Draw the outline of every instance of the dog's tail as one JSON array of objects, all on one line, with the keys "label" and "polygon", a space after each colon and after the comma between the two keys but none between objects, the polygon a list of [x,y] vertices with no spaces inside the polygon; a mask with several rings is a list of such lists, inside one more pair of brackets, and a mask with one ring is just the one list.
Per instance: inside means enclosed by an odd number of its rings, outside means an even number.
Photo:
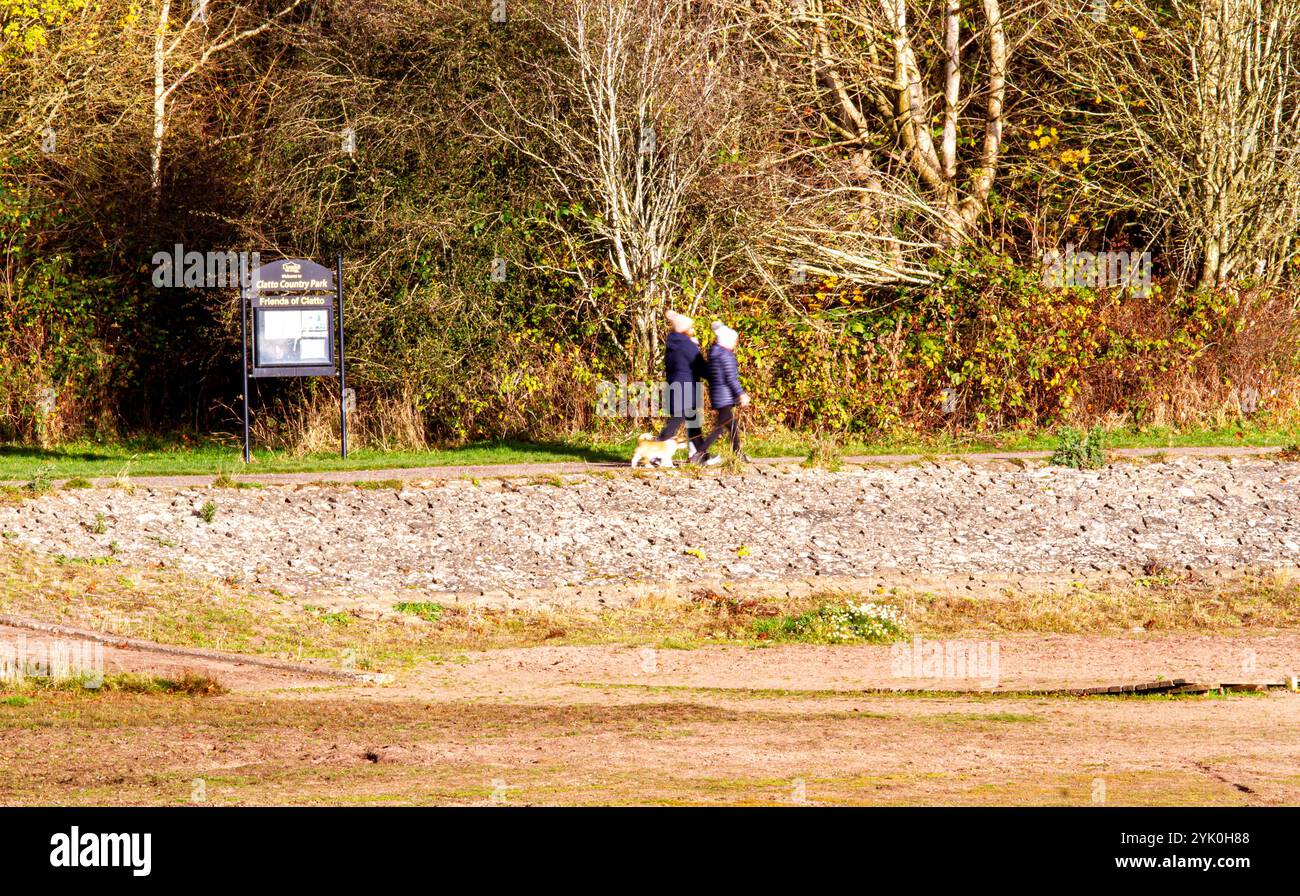
[{"label": "dog's tail", "polygon": [[639,440],[648,441],[654,441],[658,439],[655,434],[648,432],[644,432],[639,436]]}]

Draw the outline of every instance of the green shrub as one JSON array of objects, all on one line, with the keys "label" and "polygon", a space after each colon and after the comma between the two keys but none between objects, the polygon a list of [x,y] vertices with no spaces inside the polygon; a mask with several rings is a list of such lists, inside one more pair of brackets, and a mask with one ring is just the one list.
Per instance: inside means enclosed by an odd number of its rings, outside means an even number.
[{"label": "green shrub", "polygon": [[443,609],[440,604],[432,602],[399,602],[393,608],[401,613],[419,616],[429,622],[437,622],[442,615]]},{"label": "green shrub", "polygon": [[861,603],[846,602],[828,604],[802,614],[775,619],[757,619],[752,624],[752,630],[760,639],[814,643],[889,643],[905,637],[905,623],[898,610],[889,606],[867,602]]},{"label": "green shrub", "polygon": [[212,501],[208,500],[199,509],[198,514],[205,523],[211,524],[215,517],[217,510],[217,505]]},{"label": "green shrub", "polygon": [[30,492],[35,493],[44,493],[50,491],[52,487],[51,476],[51,469],[49,465],[43,465],[34,472],[32,479],[25,484],[25,489]]},{"label": "green shrub", "polygon": [[1106,462],[1105,455],[1102,445],[1103,434],[1100,428],[1095,427],[1088,432],[1086,436],[1072,426],[1060,429],[1058,445],[1050,460],[1050,464],[1078,469],[1096,469],[1104,466]]},{"label": "green shrub", "polygon": [[1296,432],[1282,448],[1278,456],[1283,459],[1290,460],[1300,460],[1300,432]]}]

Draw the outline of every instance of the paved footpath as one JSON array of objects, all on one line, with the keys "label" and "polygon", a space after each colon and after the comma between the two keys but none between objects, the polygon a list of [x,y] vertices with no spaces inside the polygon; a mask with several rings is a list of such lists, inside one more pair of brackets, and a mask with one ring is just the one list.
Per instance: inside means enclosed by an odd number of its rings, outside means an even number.
[{"label": "paved footpath", "polygon": [[[1113,463],[1102,470],[1080,471],[1031,462],[1043,455],[985,455],[953,462],[881,463],[833,473],[781,463],[754,464],[745,475],[660,471],[642,475],[530,476],[531,469],[553,474],[561,465],[532,465],[478,480],[448,469],[407,472],[403,488],[361,489],[312,484],[321,474],[295,475],[276,488],[217,489],[208,476],[120,489],[59,490],[0,510],[0,531],[13,544],[44,553],[158,566],[309,599],[391,606],[394,600],[457,601],[491,593],[508,602],[526,595],[588,588],[579,604],[628,599],[630,585],[690,589],[712,581],[763,583],[895,582],[900,577],[1069,580],[1151,569],[1225,571],[1300,567],[1300,465],[1252,451],[1168,451],[1165,462]],[[565,471],[600,473],[618,468],[565,464]]]},{"label": "paved footpath", "polygon": [[[556,474],[567,475],[627,469],[628,464],[612,462],[541,462],[486,465],[457,465],[311,472],[263,473],[251,466],[248,473],[233,473],[234,480],[270,484],[287,484],[317,482],[371,482],[389,480],[413,481],[462,478],[525,477]],[[930,461],[961,461],[973,465],[1044,461],[1052,455],[1049,450],[951,454],[893,454],[844,456],[841,461],[849,466],[906,465]],[[1223,458],[1264,456],[1278,452],[1278,447],[1184,447],[1111,449],[1108,454],[1119,458],[1188,457],[1206,457]],[[130,476],[130,482],[139,487],[196,487],[210,485],[215,474],[164,476]],[[755,465],[801,465],[806,458],[798,456],[753,458]],[[96,485],[109,486],[116,481],[112,476],[92,479]]]}]

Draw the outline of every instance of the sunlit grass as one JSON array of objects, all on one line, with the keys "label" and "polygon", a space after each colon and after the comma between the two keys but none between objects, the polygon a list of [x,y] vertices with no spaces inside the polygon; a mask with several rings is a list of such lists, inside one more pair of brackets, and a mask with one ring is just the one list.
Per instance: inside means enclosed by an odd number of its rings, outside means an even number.
[{"label": "sunlit grass", "polygon": [[[418,451],[354,449],[346,460],[331,452],[300,454],[262,449],[254,450],[252,463],[245,467],[239,445],[227,440],[157,437],[110,443],[75,442],[48,449],[22,445],[0,445],[0,481],[27,483],[66,479],[176,475],[210,475],[230,484],[234,475],[516,464],[558,462],[624,463],[630,458],[635,439],[580,433],[564,440],[535,442],[504,440]],[[899,454],[929,456],[982,452],[1053,451],[1060,439],[1054,427],[981,434],[939,434],[904,431],[848,438],[837,449],[841,457]],[[1255,423],[1177,430],[1161,427],[1111,429],[1104,435],[1106,448],[1251,447],[1292,445],[1296,440],[1296,428],[1269,421]],[[786,457],[802,461],[817,449],[818,439],[812,434],[770,429],[744,434],[745,452],[757,458]]]}]

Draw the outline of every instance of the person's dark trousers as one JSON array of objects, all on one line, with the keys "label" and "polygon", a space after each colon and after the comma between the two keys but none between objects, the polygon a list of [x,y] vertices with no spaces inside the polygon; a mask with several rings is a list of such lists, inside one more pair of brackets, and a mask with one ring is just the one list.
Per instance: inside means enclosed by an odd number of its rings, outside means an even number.
[{"label": "person's dark trousers", "polygon": [[[670,381],[665,384],[664,404],[667,420],[659,436],[661,441],[675,436],[685,424],[689,440],[689,454],[693,453],[702,442],[704,417],[701,407],[703,402],[703,391],[701,383],[697,381]],[[687,340],[689,347],[695,350],[698,357],[698,347]]]},{"label": "person's dark trousers", "polygon": [[707,452],[717,440],[725,433],[729,433],[732,450],[736,453],[740,454],[740,437],[739,422],[736,406],[732,405],[716,409],[717,414],[715,427],[697,451],[701,454]]},{"label": "person's dark trousers", "polygon": [[667,419],[658,437],[662,441],[672,438],[680,431],[682,427],[686,426],[690,447],[688,456],[696,451],[698,445],[702,444],[703,436],[703,427],[699,424],[700,416],[696,414],[689,418],[681,416],[673,417]]}]

